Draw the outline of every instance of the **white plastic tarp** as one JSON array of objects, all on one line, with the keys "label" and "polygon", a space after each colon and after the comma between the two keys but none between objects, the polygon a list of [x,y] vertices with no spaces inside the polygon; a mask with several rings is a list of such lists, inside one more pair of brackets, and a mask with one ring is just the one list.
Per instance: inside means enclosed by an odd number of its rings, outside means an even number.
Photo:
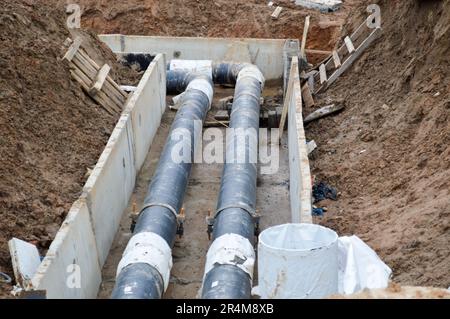
[{"label": "white plastic tarp", "polygon": [[353,294],[367,288],[371,289],[384,288],[388,286],[389,279],[392,273],[391,269],[384,263],[374,251],[357,236],[351,236],[349,237],[340,237],[338,241],[339,284],[339,292],[342,294]]}]

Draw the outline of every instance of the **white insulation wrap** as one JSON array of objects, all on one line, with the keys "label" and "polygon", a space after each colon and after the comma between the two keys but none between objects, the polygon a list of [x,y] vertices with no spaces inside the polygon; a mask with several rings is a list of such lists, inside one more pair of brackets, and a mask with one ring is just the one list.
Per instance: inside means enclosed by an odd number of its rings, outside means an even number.
[{"label": "white insulation wrap", "polygon": [[237,234],[225,234],[214,240],[208,251],[205,268],[205,275],[217,264],[222,265],[233,265],[238,267],[248,274],[252,279],[255,260],[255,252],[253,247],[249,240]]},{"label": "white insulation wrap", "polygon": [[242,78],[246,77],[250,77],[254,78],[260,82],[261,84],[261,90],[263,90],[265,82],[265,80],[264,76],[257,66],[253,65],[249,65],[245,67],[239,72],[238,76],[237,81]]},{"label": "white insulation wrap", "polygon": [[143,232],[135,235],[131,238],[123,254],[123,256],[118,266],[117,275],[119,275],[123,268],[131,264],[138,263],[145,263],[153,267],[158,270],[162,277],[164,282],[164,288],[167,289],[169,282],[171,269],[173,264],[172,259],[171,249],[165,240],[160,236],[151,232]]},{"label": "white insulation wrap", "polygon": [[212,79],[212,61],[210,60],[179,60],[173,59],[175,60],[171,60],[169,68],[171,70],[183,70],[195,73],[200,74],[206,75]]},{"label": "white insulation wrap", "polygon": [[310,224],[286,224],[267,229],[260,234],[258,249],[258,267],[259,285],[256,291],[263,299],[310,299],[327,297],[338,292],[338,236],[334,231],[318,225]]},{"label": "white insulation wrap", "polygon": [[192,89],[199,90],[206,94],[208,98],[209,102],[209,106],[210,108],[213,100],[213,87],[210,82],[203,78],[196,78],[190,82],[186,90]]}]

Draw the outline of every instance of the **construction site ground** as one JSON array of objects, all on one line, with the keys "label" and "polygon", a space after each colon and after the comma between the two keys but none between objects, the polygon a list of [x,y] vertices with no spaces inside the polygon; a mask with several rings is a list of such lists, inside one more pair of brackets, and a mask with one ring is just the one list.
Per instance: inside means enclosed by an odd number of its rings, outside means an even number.
[{"label": "construction site ground", "polygon": [[[339,193],[338,200],[318,203],[328,208],[324,217],[317,217],[315,222],[334,229],[340,235],[357,235],[370,245],[393,270],[393,281],[400,284],[448,288],[450,284],[450,32],[450,0],[428,1],[348,0],[336,13],[322,13],[296,6],[289,1],[274,1],[285,8],[276,21],[270,17],[274,9],[267,6],[267,1],[179,1],[126,1],[122,2],[79,0],[83,11],[82,33],[91,56],[100,63],[107,62],[113,67],[113,78],[121,84],[136,84],[141,75],[117,64],[113,55],[93,34],[114,33],[147,35],[282,38],[302,39],[304,17],[312,16],[306,49],[330,51],[367,18],[366,6],[372,2],[381,5],[383,34],[343,76],[324,93],[316,97],[316,107],[304,110],[304,116],[321,106],[335,102],[344,103],[346,107],[342,113],[309,124],[306,128],[307,140],[314,139],[319,146],[310,159],[312,173],[315,178],[336,187]],[[63,42],[70,35],[65,26],[65,1],[42,1],[23,0],[0,3],[0,218],[0,271],[13,277],[7,242],[13,236],[34,243],[44,255],[74,200],[78,197],[87,178],[88,169],[94,165],[109,137],[117,119],[106,112],[88,97],[71,77],[68,66],[59,59],[64,53]],[[174,252],[175,263],[171,287],[165,297],[195,297],[201,284],[205,248],[208,244],[204,219],[208,208],[214,209],[221,171],[220,165],[203,170],[195,166],[185,202],[187,220],[185,237],[177,242]],[[281,184],[274,187],[271,180],[259,180],[258,207],[269,222],[280,207],[288,211],[288,174],[282,170],[275,180]],[[173,114],[168,110],[138,182],[134,200],[139,208],[164,142]],[[129,235],[126,215],[104,271],[104,280],[99,297],[107,297],[115,274],[114,258],[118,259]],[[307,60],[314,65],[326,56],[311,50]],[[0,296],[8,296],[13,285],[0,283]]]}]

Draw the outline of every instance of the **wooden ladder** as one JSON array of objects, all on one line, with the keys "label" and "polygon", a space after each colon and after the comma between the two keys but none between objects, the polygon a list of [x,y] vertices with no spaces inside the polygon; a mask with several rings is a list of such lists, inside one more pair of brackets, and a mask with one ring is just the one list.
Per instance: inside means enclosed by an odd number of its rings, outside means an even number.
[{"label": "wooden ladder", "polygon": [[379,36],[381,33],[382,28],[370,28],[366,19],[357,29],[352,35],[344,37],[344,43],[320,64],[318,71],[308,72],[308,84],[311,91],[315,94],[325,91],[330,85],[336,81],[338,77],[344,73]]},{"label": "wooden ladder", "polygon": [[93,60],[89,56],[86,51],[82,48],[82,39],[79,36],[72,41],[69,37],[66,41],[66,43],[71,45],[62,60],[69,62],[71,76],[81,85],[84,91],[111,115],[120,114],[124,107],[129,94],[122,90],[119,86],[109,75],[111,69],[109,65],[105,64],[101,67]]}]

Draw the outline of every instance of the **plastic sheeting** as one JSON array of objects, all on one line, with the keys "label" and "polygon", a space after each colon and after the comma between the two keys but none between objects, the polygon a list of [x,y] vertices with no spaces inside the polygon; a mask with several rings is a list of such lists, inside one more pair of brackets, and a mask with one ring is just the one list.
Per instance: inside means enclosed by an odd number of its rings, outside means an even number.
[{"label": "plastic sheeting", "polygon": [[388,286],[389,279],[392,273],[391,269],[384,263],[374,251],[357,236],[340,237],[338,241],[339,279],[339,292],[342,294],[350,294],[358,292],[366,288],[372,289],[385,288]]},{"label": "plastic sheeting", "polygon": [[254,294],[258,295],[265,299],[299,299],[324,298],[336,293],[347,294],[352,294],[367,288],[371,289],[387,287],[392,271],[377,255],[372,249],[356,236],[338,238],[337,234],[330,229],[318,225],[308,224],[287,224],[270,228],[261,233],[259,242],[258,251],[259,286],[253,290]]}]

